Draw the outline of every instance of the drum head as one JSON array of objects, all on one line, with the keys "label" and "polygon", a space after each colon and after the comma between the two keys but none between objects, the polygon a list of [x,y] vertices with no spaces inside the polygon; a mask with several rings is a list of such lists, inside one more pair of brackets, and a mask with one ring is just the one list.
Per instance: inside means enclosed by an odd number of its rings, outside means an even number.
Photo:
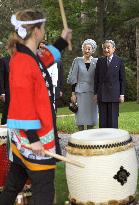
[{"label": "drum head", "polygon": [[111,143],[122,142],[128,140],[130,137],[128,132],[124,130],[119,129],[107,128],[101,128],[99,129],[93,129],[81,131],[75,133],[71,135],[70,139],[69,137],[69,142],[74,144],[87,145],[93,145],[102,144],[102,145],[107,143],[107,144]]}]

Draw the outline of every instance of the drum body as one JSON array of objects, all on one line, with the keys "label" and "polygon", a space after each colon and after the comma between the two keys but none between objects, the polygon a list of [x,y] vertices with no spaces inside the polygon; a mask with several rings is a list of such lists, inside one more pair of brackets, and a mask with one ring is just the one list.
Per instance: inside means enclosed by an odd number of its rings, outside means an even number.
[{"label": "drum body", "polygon": [[85,164],[85,168],[81,168],[66,164],[66,172],[67,180],[70,196],[70,200],[75,204],[90,205],[99,204],[103,205],[110,204],[129,204],[133,202],[135,198],[136,191],[137,185],[137,162],[136,153],[133,144],[132,140],[127,132],[122,130],[114,129],[100,129],[81,131],[73,134],[69,140],[69,143],[67,149],[67,157],[81,162]]}]

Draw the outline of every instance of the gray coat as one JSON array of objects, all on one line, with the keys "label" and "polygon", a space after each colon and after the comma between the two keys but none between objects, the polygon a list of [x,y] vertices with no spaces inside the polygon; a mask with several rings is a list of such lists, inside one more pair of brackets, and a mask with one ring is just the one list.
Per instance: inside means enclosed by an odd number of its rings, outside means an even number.
[{"label": "gray coat", "polygon": [[92,58],[89,69],[87,70],[83,57],[77,57],[73,62],[72,66],[69,73],[68,79],[68,83],[72,85],[75,84],[76,84],[75,90],[76,94],[78,107],[78,111],[75,116],[77,126],[78,125],[93,125],[93,126],[97,125],[98,119],[98,115],[97,104],[93,101],[94,91],[94,76],[96,65],[97,60],[96,58]]},{"label": "gray coat", "polygon": [[93,92],[94,94],[94,76],[97,60],[97,58],[92,58],[89,69],[87,72],[86,66],[84,62],[84,61],[83,57],[78,57],[76,58],[75,58],[72,64],[68,77],[67,82],[72,85],[76,83],[77,84],[75,88],[75,92],[79,93],[86,92]]}]

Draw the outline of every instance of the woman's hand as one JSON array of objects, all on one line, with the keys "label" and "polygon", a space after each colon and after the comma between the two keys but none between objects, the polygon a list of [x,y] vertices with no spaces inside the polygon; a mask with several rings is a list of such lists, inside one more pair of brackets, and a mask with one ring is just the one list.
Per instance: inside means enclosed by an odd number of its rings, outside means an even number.
[{"label": "woman's hand", "polygon": [[77,98],[75,94],[76,93],[72,93],[71,100],[71,102],[75,104],[77,102]]},{"label": "woman's hand", "polygon": [[96,104],[97,102],[97,95],[94,95],[93,99]]},{"label": "woman's hand", "polygon": [[45,151],[43,146],[41,142],[40,141],[36,141],[38,142],[31,143],[31,148],[34,154],[38,155],[43,156],[45,155]]},{"label": "woman's hand", "polygon": [[61,37],[68,42],[72,39],[72,30],[68,28],[67,29],[63,29],[62,34],[61,32]]}]

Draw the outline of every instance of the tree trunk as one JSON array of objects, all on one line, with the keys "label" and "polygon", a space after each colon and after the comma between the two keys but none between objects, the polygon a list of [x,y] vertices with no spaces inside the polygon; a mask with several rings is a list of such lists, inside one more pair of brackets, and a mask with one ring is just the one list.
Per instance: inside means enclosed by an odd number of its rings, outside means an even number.
[{"label": "tree trunk", "polygon": [[[83,42],[86,38],[86,24],[88,21],[88,14],[86,10],[86,9],[82,9],[82,10],[81,13],[80,17],[82,26],[82,30],[83,29],[81,34],[80,35],[80,41]],[[81,2],[82,8],[84,7],[84,4],[88,1],[86,0],[81,0]]]},{"label": "tree trunk", "polygon": [[104,8],[105,8],[104,4],[104,0],[98,0],[96,1],[97,5],[97,36],[96,34],[97,38],[98,50],[98,55],[102,55],[102,46],[101,46],[104,40],[104,11],[105,13]]},{"label": "tree trunk", "polygon": [[139,27],[137,24],[136,29],[136,48],[137,62],[137,103],[139,103]]},{"label": "tree trunk", "polygon": [[[86,23],[88,19],[88,17],[87,12],[83,11],[81,13],[81,23]],[[86,0],[81,0],[81,4],[83,4],[88,1]]]},{"label": "tree trunk", "polygon": [[18,5],[22,5],[24,2],[24,0],[16,0],[16,1]]}]

